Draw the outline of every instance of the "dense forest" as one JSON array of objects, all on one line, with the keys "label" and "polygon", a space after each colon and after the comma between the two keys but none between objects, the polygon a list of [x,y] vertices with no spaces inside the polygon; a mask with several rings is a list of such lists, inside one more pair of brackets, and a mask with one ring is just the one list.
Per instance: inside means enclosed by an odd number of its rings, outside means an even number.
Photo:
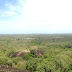
[{"label": "dense forest", "polygon": [[28,70],[30,72],[72,72],[72,34],[30,34],[20,35],[14,34],[16,35],[0,35],[0,65],[4,65],[15,68],[23,70]]}]

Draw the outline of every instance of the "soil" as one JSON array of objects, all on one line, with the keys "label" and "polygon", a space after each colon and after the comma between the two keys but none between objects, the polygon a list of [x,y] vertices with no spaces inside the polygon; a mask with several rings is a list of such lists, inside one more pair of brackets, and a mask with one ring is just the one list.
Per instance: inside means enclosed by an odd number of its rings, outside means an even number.
[{"label": "soil", "polygon": [[6,65],[0,65],[0,72],[30,72],[30,71],[17,69],[18,68],[9,67]]}]

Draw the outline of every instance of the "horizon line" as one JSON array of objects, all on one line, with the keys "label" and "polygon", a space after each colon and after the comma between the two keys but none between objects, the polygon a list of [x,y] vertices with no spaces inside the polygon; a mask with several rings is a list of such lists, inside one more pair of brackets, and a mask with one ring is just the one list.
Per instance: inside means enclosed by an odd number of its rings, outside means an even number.
[{"label": "horizon line", "polygon": [[26,35],[30,34],[28,35],[33,34],[33,35],[36,34],[34,35],[39,34],[72,34],[72,33],[6,33],[4,34],[5,33],[1,34],[0,35]]}]

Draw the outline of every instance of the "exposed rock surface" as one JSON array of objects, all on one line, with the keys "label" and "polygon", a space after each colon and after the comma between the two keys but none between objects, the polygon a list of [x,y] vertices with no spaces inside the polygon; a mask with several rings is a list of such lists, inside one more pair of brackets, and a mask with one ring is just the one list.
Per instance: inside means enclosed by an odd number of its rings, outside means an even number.
[{"label": "exposed rock surface", "polygon": [[35,48],[35,57],[37,57],[43,55],[43,52],[40,50],[36,50]]},{"label": "exposed rock surface", "polygon": [[19,51],[13,54],[12,57],[23,57],[27,54],[30,53],[30,50],[24,49],[26,50]]},{"label": "exposed rock surface", "polygon": [[[24,51],[19,51],[13,54],[12,57],[23,57],[27,54],[31,53],[30,50],[22,50]],[[37,57],[43,55],[43,51],[37,49],[33,49],[35,52],[34,57]]]}]

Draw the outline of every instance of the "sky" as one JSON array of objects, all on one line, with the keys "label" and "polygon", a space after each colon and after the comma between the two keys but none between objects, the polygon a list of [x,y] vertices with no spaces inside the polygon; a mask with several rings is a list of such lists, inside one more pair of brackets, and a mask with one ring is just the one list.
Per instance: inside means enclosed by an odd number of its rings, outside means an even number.
[{"label": "sky", "polygon": [[45,34],[60,33],[72,33],[72,0],[0,0],[0,34],[43,34],[41,33]]}]

